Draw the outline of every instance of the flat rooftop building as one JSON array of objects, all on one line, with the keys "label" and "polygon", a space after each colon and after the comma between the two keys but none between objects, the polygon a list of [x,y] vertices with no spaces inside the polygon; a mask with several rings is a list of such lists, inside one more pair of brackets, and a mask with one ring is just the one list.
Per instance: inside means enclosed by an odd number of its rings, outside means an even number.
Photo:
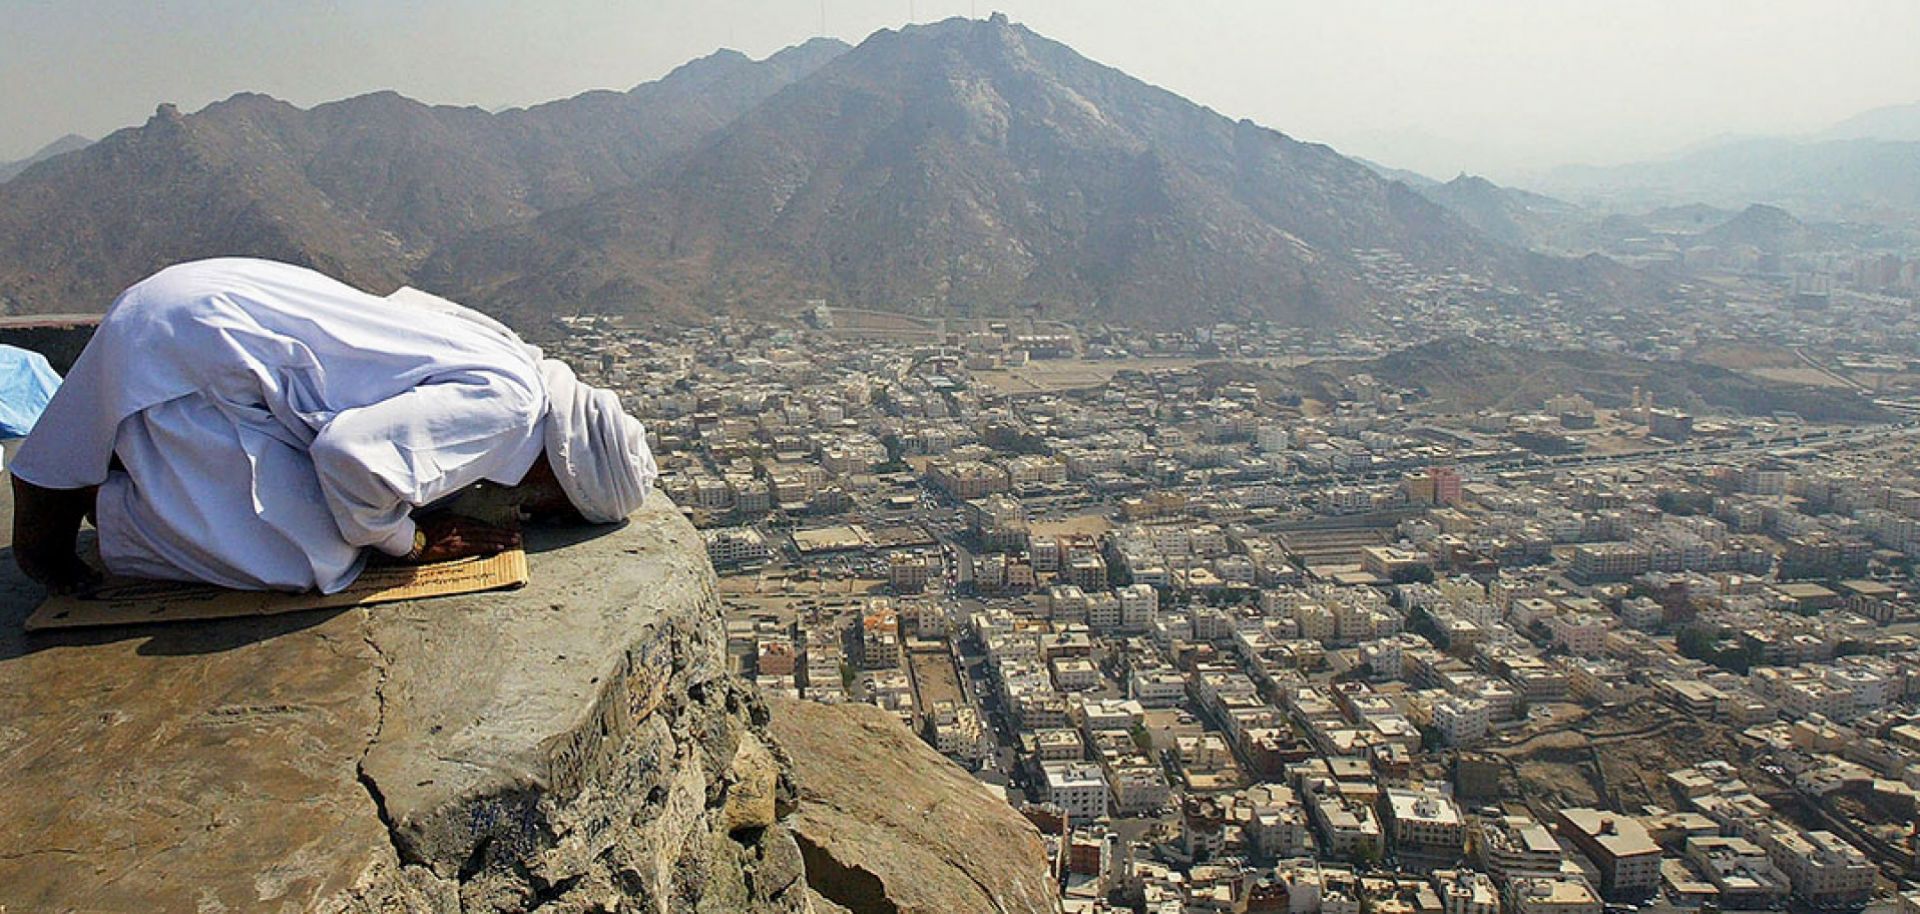
[{"label": "flat rooftop building", "polygon": [[1458,809],[1449,797],[1436,791],[1389,788],[1386,792],[1388,810],[1395,846],[1403,852],[1438,854],[1457,856],[1465,846],[1465,828]]},{"label": "flat rooftop building", "polygon": [[1622,814],[1590,808],[1569,808],[1558,812],[1560,829],[1600,871],[1602,878],[1601,892],[1609,900],[1632,899],[1646,896],[1658,888],[1660,877],[1661,850],[1638,820]]}]

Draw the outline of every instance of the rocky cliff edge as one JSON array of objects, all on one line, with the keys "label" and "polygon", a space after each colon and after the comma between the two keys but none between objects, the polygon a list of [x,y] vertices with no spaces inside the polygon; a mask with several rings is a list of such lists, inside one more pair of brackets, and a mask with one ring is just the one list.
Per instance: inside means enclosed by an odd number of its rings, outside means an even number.
[{"label": "rocky cliff edge", "polygon": [[[727,912],[1048,910],[1038,838],[1009,808],[960,789],[971,781],[893,723],[856,710],[792,706],[790,752],[768,735],[769,711],[752,688],[726,675],[713,574],[696,533],[662,496],[618,529],[545,531],[530,538],[531,585],[519,591],[219,623],[193,623],[26,637],[19,625],[41,595],[0,551],[0,909],[12,912]],[[899,814],[877,817],[845,797],[855,770],[902,798]],[[902,878],[901,866],[924,866],[929,885],[961,887],[944,908]],[[801,804],[794,770],[821,777]],[[907,800],[919,783],[937,785],[937,800]],[[1010,843],[970,844],[988,835],[1022,836]]]}]

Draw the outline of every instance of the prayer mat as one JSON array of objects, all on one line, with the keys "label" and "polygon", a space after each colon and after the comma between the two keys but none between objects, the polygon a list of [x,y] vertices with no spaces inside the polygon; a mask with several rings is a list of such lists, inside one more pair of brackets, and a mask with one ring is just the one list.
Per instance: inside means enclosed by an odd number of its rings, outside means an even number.
[{"label": "prayer mat", "polygon": [[85,593],[48,597],[25,622],[25,630],[30,631],[255,617],[311,610],[359,606],[521,587],[530,581],[525,551],[516,549],[487,557],[458,559],[426,565],[369,565],[349,588],[334,594],[239,591],[203,584],[111,578]]}]

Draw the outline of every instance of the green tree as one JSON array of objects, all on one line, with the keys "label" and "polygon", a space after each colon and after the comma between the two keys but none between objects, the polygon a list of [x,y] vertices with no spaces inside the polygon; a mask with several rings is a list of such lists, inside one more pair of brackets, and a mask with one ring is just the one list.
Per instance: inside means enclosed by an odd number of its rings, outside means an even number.
[{"label": "green tree", "polygon": [[1712,656],[1717,639],[1712,631],[1704,626],[1696,625],[1689,625],[1682,628],[1676,636],[1676,648],[1682,656],[1692,659],[1707,660]]},{"label": "green tree", "polygon": [[1440,650],[1445,651],[1450,648],[1450,636],[1438,627],[1437,622],[1425,608],[1417,608],[1408,616],[1408,630],[1425,638]]},{"label": "green tree", "polygon": [[1352,853],[1352,858],[1357,867],[1364,869],[1370,869],[1381,860],[1380,850],[1371,844],[1362,844]]},{"label": "green tree", "polygon": [[1431,583],[1435,577],[1434,571],[1431,567],[1423,565],[1416,565],[1397,570],[1391,577],[1392,582],[1396,584],[1419,583]]}]

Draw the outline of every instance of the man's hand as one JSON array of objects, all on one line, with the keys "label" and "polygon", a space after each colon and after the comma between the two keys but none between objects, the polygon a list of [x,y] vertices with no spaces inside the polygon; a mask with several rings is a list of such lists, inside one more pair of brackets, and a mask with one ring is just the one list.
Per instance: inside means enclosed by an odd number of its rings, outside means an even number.
[{"label": "man's hand", "polygon": [[491,555],[522,546],[522,537],[518,530],[488,524],[456,514],[438,514],[417,520],[417,528],[424,538],[424,545],[418,554],[406,557],[402,560],[412,564],[426,564],[460,558]]}]

